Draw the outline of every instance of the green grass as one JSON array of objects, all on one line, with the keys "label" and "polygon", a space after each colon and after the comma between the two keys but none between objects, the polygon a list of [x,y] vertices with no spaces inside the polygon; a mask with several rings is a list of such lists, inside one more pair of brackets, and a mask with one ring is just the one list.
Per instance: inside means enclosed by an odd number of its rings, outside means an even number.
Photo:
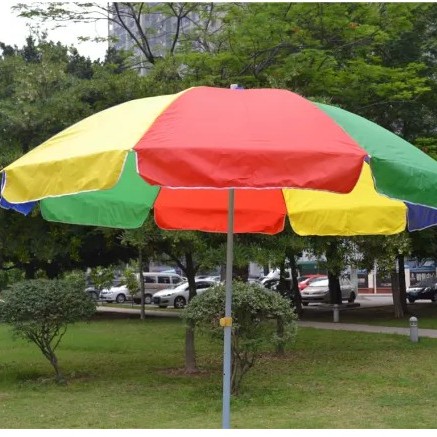
[{"label": "green grass", "polygon": [[[34,345],[20,340],[12,340],[8,327],[0,324],[0,415],[2,428],[22,429],[37,428],[66,428],[197,429],[221,427],[222,392],[222,346],[202,337],[196,339],[198,364],[202,373],[188,376],[182,372],[184,361],[184,329],[181,320],[152,318],[143,322],[136,318],[115,318],[108,320],[106,315],[99,315],[94,322],[72,326],[67,333],[58,352],[59,363],[70,380],[67,386],[58,386],[53,381],[51,367]],[[276,357],[267,349],[244,381],[242,394],[231,401],[231,427],[243,429],[280,428],[436,428],[437,382],[434,371],[437,360],[437,340],[424,338],[418,343],[410,343],[405,336],[319,330],[311,328],[300,328],[295,346],[282,357]]]}]

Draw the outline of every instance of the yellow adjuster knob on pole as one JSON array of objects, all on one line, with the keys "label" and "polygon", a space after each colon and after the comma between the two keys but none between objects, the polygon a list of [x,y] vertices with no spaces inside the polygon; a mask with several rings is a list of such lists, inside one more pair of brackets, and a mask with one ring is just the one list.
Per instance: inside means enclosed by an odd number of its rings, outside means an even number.
[{"label": "yellow adjuster knob on pole", "polygon": [[224,327],[228,327],[232,326],[232,317],[224,317],[220,319],[220,326]]}]

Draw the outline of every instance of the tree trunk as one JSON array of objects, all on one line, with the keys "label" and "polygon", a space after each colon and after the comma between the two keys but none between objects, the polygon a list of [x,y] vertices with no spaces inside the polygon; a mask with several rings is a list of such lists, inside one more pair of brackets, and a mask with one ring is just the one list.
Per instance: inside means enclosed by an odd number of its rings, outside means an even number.
[{"label": "tree trunk", "polygon": [[294,255],[291,251],[287,251],[287,258],[289,259],[291,270],[292,278],[292,288],[291,297],[295,308],[298,315],[301,315],[303,311],[302,302],[301,296],[298,284],[298,272],[296,260]]},{"label": "tree trunk", "polygon": [[189,296],[188,300],[190,301],[197,294],[196,292],[195,277],[196,271],[195,271],[193,258],[191,253],[186,253],[185,255],[186,265],[185,274],[187,278],[189,287]]},{"label": "tree trunk", "polygon": [[392,272],[391,277],[394,308],[394,318],[403,318],[408,312],[406,301],[406,292],[405,275],[404,256],[399,254],[398,259],[399,272]]},{"label": "tree trunk", "polygon": [[340,283],[338,275],[328,271],[328,281],[329,287],[330,303],[333,304],[341,304],[342,302]]},{"label": "tree trunk", "polygon": [[391,273],[391,280],[392,292],[394,308],[394,317],[397,318],[403,318],[404,316],[404,312],[402,307],[399,289],[399,279],[398,275],[395,271]]},{"label": "tree trunk", "polygon": [[[341,304],[342,300],[340,284],[339,277],[339,273],[331,271],[328,267],[328,275],[329,295],[329,299],[331,304]],[[326,253],[326,257],[328,261],[337,259],[337,247],[335,242],[331,240],[331,243],[327,246]]]},{"label": "tree trunk", "polygon": [[194,373],[198,372],[196,361],[195,344],[195,335],[193,326],[186,327],[185,342],[185,373]]},{"label": "tree trunk", "polygon": [[[194,373],[198,372],[196,361],[195,346],[195,337],[194,326],[190,326],[186,328],[185,341],[185,371],[188,373]],[[185,253],[186,266],[185,273],[188,281],[189,287],[189,301],[196,295],[195,274],[195,270],[193,258],[191,253]]]},{"label": "tree trunk", "polygon": [[[142,248],[140,247],[139,246],[138,253],[139,276],[140,290],[141,300],[140,305],[141,303],[140,314],[140,318],[141,320],[145,320],[146,316],[145,315],[145,287],[144,282],[143,267],[143,263]],[[132,298],[133,300],[133,295]]]},{"label": "tree trunk", "polygon": [[399,289],[400,301],[404,314],[408,314],[407,299],[406,289],[405,272],[405,263],[404,256],[405,255],[402,254],[398,255],[398,263],[399,269],[398,273],[399,281]]},{"label": "tree trunk", "polygon": [[45,267],[45,271],[48,278],[50,279],[54,279],[58,277],[61,272],[61,269],[58,263],[54,262],[50,263],[47,263]]},{"label": "tree trunk", "polygon": [[59,366],[57,358],[54,352],[51,348],[50,346],[46,346],[47,351],[45,354],[49,360],[55,371],[56,377],[56,382],[59,384],[66,384],[66,380]]},{"label": "tree trunk", "polygon": [[[284,335],[284,323],[282,318],[278,317],[276,320],[276,332],[277,336],[279,339],[283,339]],[[279,341],[276,346],[276,354],[279,355],[284,355],[285,351],[284,341]]]},{"label": "tree trunk", "polygon": [[220,268],[220,281],[225,281],[226,277],[226,265],[221,265]]},{"label": "tree trunk", "polygon": [[242,266],[233,266],[233,278],[234,280],[238,280],[243,282],[247,282],[248,281],[249,273],[249,264],[246,264]]},{"label": "tree trunk", "polygon": [[280,266],[279,281],[278,285],[277,290],[283,297],[290,297],[288,296],[287,295],[287,290],[285,272],[285,257],[281,262]]},{"label": "tree trunk", "polygon": [[249,352],[251,351],[243,350],[240,346],[239,336],[234,333],[232,336],[232,343],[231,352],[232,356],[231,377],[231,395],[238,395],[239,393],[242,380],[245,374],[254,366],[256,357],[256,351]]},{"label": "tree trunk", "polygon": [[35,275],[37,270],[36,266],[32,263],[26,263],[22,265],[25,272],[25,279],[35,279]]}]

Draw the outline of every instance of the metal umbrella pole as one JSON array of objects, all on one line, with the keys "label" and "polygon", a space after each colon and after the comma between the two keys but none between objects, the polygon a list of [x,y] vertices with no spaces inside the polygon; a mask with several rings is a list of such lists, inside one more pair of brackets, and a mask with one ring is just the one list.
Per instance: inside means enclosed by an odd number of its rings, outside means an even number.
[{"label": "metal umbrella pole", "polygon": [[227,243],[226,272],[226,285],[225,308],[225,316],[219,321],[224,330],[224,343],[223,366],[223,406],[222,429],[230,429],[230,409],[231,387],[231,349],[232,319],[231,315],[232,307],[232,288],[233,254],[234,211],[234,189],[229,189],[228,208],[228,220]]},{"label": "metal umbrella pole", "polygon": [[[232,316],[231,318],[232,306],[233,250],[234,216],[234,189],[228,189],[228,218],[227,241],[226,274],[225,316],[219,321],[224,330],[224,342],[223,365],[223,396],[222,419],[222,429],[230,429],[230,410],[231,388],[231,367],[232,361],[231,350],[232,328]],[[237,84],[231,84],[230,89],[238,90],[239,89],[244,89]]]}]

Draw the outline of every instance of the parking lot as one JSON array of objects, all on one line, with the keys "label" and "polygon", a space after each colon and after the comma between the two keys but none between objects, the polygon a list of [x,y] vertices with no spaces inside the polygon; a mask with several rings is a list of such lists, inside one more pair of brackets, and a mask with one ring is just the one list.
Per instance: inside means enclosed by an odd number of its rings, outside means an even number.
[{"label": "parking lot", "polygon": [[[393,305],[393,297],[389,294],[384,295],[380,294],[376,295],[364,294],[359,294],[354,304],[349,306],[356,308],[367,308]],[[127,302],[123,304],[113,304],[109,306],[105,303],[99,301],[98,307],[102,311],[107,311],[130,310],[134,312],[138,312],[140,308],[140,305],[134,304]],[[327,309],[328,305],[321,303],[313,303],[304,308],[307,310],[313,310],[315,311],[323,309]],[[154,311],[159,310],[159,306],[152,304],[148,305],[145,305],[145,309]],[[167,313],[177,313],[172,306],[167,309]]]}]

